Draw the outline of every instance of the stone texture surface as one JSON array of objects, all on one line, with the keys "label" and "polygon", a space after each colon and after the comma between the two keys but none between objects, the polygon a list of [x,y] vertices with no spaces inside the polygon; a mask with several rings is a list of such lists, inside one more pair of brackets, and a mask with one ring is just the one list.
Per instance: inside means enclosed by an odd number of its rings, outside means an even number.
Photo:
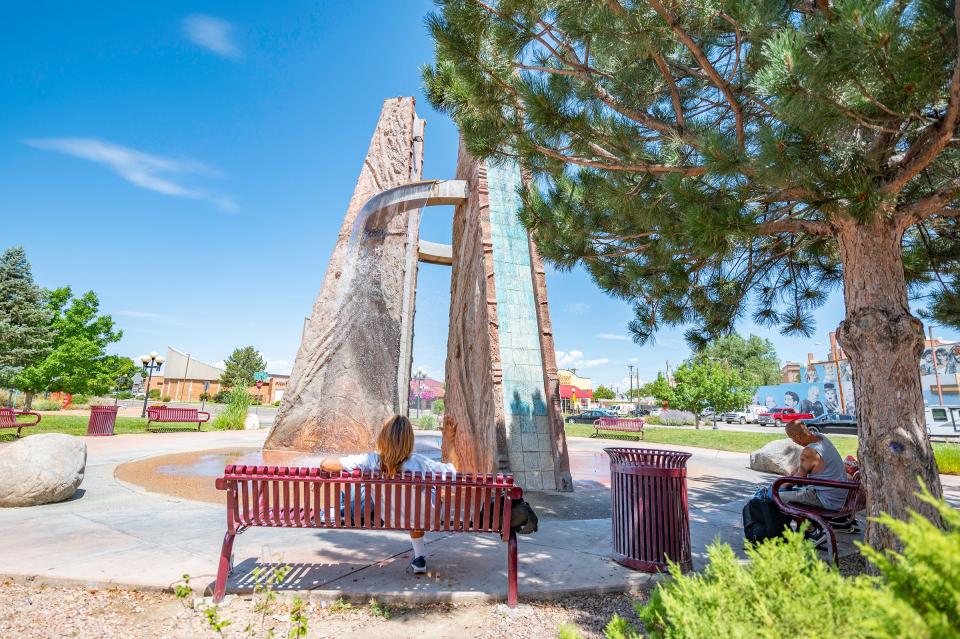
[{"label": "stone texture surface", "polygon": [[757,471],[786,475],[792,474],[799,466],[800,455],[803,448],[787,438],[773,441],[765,445],[760,449],[750,454],[750,468]]},{"label": "stone texture surface", "polygon": [[542,267],[527,233],[517,217],[521,176],[517,165],[475,161],[461,148],[456,178],[469,181],[470,199],[457,210],[454,222],[454,250],[444,427],[444,454],[460,468],[484,472],[511,471],[520,485],[529,490],[572,490],[565,439],[556,406],[559,401],[556,379],[556,368]]},{"label": "stone texture surface", "polygon": [[386,228],[368,232],[357,218],[364,204],[378,192],[421,178],[423,121],[416,115],[413,98],[394,98],[385,102],[326,273],[326,277],[305,330],[289,382],[272,429],[265,444],[266,448],[324,452],[356,452],[372,449],[375,434],[386,417],[406,410],[412,315],[420,211],[401,212],[389,218]]},{"label": "stone texture surface", "polygon": [[71,497],[80,485],[84,476],[87,454],[86,445],[81,438],[68,435],[48,433],[29,436],[0,448],[0,507],[19,507],[40,505],[62,501]]}]

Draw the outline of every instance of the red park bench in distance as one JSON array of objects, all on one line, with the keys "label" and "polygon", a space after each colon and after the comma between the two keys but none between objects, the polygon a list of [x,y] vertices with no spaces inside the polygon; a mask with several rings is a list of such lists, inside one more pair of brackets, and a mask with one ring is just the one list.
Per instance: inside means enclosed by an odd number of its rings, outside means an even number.
[{"label": "red park bench in distance", "polygon": [[146,430],[154,432],[161,429],[151,429],[151,423],[196,423],[198,432],[202,424],[208,422],[210,418],[210,413],[192,408],[181,408],[167,407],[163,405],[154,405],[147,408],[148,421],[146,425]]},{"label": "red park bench in distance", "polygon": [[639,418],[601,417],[593,422],[595,429],[595,433],[590,437],[599,437],[601,430],[634,433],[639,434],[639,439],[643,439],[644,420]]},{"label": "red park bench in distance", "polygon": [[511,525],[512,501],[522,499],[522,488],[514,485],[512,475],[404,473],[391,477],[369,472],[326,472],[318,468],[228,465],[215,487],[227,493],[227,531],[224,538],[214,592],[214,603],[223,600],[228,575],[232,567],[231,555],[235,536],[252,527],[303,528],[414,531],[457,533],[490,533],[498,535],[507,545],[508,607],[517,605],[517,536]]},{"label": "red park bench in distance", "polygon": [[[11,408],[0,407],[0,429],[7,428],[17,428],[16,436],[18,439],[21,435],[21,429],[25,427],[31,427],[36,425],[41,421],[41,417],[38,413],[26,411],[17,411]],[[17,416],[31,416],[35,418],[33,422],[21,422],[17,421]]]}]

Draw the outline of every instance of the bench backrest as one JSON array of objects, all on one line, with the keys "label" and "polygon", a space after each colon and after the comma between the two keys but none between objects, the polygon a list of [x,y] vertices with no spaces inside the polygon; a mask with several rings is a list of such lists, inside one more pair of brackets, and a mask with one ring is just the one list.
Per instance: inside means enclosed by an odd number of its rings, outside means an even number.
[{"label": "bench backrest", "polygon": [[16,415],[15,410],[7,407],[0,407],[0,425],[10,425],[16,423]]},{"label": "bench backrest", "polygon": [[497,532],[506,540],[509,535],[512,500],[522,497],[522,490],[513,484],[512,475],[404,473],[391,477],[369,472],[346,472],[330,473],[316,468],[230,465],[216,482],[217,488],[227,491],[228,528],[233,533],[239,528],[249,526],[481,532]]},{"label": "bench backrest", "polygon": [[148,416],[150,420],[185,421],[197,421],[198,417],[198,409],[190,408],[150,407],[148,409]]},{"label": "bench backrest", "polygon": [[602,417],[594,422],[600,426],[642,426],[644,423],[642,419],[630,418],[608,417]]}]

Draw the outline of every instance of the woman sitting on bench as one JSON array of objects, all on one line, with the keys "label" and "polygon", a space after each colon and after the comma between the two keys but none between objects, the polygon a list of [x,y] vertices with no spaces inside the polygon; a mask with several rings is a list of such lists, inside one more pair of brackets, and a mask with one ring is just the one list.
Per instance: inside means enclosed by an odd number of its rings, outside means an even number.
[{"label": "woman sitting on bench", "polygon": [[[363,453],[337,458],[327,458],[321,461],[321,470],[332,472],[360,470],[365,471],[375,471],[390,476],[403,472],[438,473],[455,474],[456,470],[453,465],[432,460],[421,454],[414,452],[414,433],[411,423],[406,416],[396,415],[384,423],[377,439],[377,452]],[[424,532],[415,530],[410,532],[413,549],[413,558],[410,568],[414,574],[426,574]]]}]

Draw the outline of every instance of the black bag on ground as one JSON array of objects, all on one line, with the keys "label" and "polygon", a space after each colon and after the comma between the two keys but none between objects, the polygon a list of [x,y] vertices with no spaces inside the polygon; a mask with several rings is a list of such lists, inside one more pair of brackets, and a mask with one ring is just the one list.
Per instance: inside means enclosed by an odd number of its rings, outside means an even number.
[{"label": "black bag on ground", "polygon": [[762,498],[752,498],[745,505],[742,512],[744,535],[746,540],[754,543],[783,535],[784,528],[788,526],[790,521],[788,517],[781,512],[773,500]]}]

